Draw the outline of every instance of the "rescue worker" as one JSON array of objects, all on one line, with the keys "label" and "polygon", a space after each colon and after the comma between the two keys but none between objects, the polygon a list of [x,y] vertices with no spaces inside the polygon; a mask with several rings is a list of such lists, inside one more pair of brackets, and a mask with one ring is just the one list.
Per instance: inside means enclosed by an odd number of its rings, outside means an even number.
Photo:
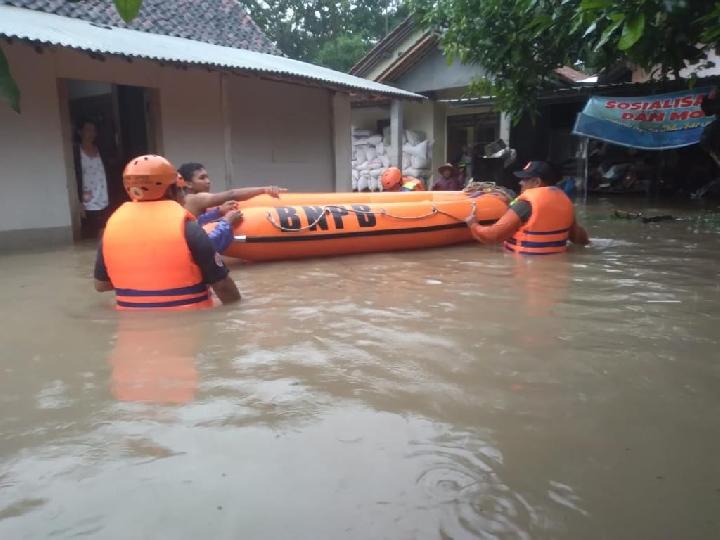
[{"label": "rescue worker", "polygon": [[587,245],[589,241],[587,232],[576,221],[572,202],[562,190],[550,185],[555,179],[554,171],[548,163],[541,161],[531,161],[520,171],[513,174],[520,179],[521,194],[510,204],[510,208],[495,224],[488,226],[479,225],[475,216],[468,217],[467,223],[474,238],[481,243],[488,244],[504,242],[506,248],[514,252],[529,255],[547,255],[566,251],[568,240],[579,245]]},{"label": "rescue worker", "polygon": [[419,179],[408,176],[403,176],[399,168],[395,167],[390,167],[383,172],[381,176],[381,182],[384,191],[425,191],[424,183]]},{"label": "rescue worker", "polygon": [[191,213],[182,207],[183,194],[178,185],[178,175],[171,163],[161,156],[147,155],[133,159],[123,171],[123,182],[131,201],[123,204],[109,219],[98,249],[94,273],[95,289],[99,292],[115,290],[118,310],[180,310],[212,307],[211,288],[223,304],[240,301],[240,294],[226,267],[210,241]]}]

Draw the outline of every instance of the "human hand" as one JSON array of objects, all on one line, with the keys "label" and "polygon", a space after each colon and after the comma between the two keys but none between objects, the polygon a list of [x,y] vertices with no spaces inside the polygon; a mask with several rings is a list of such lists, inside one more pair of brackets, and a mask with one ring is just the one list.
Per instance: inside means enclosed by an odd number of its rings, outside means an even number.
[{"label": "human hand", "polygon": [[90,201],[92,198],[92,192],[90,191],[83,191],[83,194],[82,199],[84,203],[90,202]]},{"label": "human hand", "polygon": [[235,201],[227,201],[225,202],[219,206],[220,215],[223,216],[227,215],[230,212],[237,209],[239,204]]},{"label": "human hand", "polygon": [[265,194],[269,195],[273,197],[278,198],[280,193],[283,193],[289,191],[285,188],[283,188],[276,186],[269,186],[265,188]]},{"label": "human hand", "polygon": [[233,226],[237,223],[242,220],[243,216],[242,211],[235,209],[230,211],[224,215],[223,219],[227,222],[232,226]]},{"label": "human hand", "polygon": [[468,226],[469,227],[476,224],[478,222],[474,214],[471,214],[467,219],[466,217],[465,222]]}]

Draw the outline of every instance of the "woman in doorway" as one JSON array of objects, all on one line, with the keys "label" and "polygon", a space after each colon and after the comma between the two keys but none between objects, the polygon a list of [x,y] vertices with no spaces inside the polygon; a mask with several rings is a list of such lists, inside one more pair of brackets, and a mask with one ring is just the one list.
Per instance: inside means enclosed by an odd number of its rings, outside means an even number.
[{"label": "woman in doorway", "polygon": [[107,180],[105,167],[96,144],[97,132],[96,124],[91,119],[83,119],[78,125],[79,144],[75,148],[75,166],[81,200],[85,213],[82,229],[82,236],[88,238],[96,238],[105,225],[107,218],[107,210],[109,202]]}]

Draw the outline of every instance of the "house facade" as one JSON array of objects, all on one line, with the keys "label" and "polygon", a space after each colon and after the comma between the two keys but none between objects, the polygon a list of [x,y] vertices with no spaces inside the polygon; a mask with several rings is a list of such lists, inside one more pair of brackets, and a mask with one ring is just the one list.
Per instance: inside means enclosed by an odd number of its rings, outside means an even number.
[{"label": "house facade", "polygon": [[117,16],[110,2],[0,1],[0,44],[21,92],[21,115],[0,103],[0,182],[4,191],[0,201],[0,249],[69,242],[80,235],[82,214],[74,168],[73,146],[76,141],[76,122],[89,117],[98,125],[98,143],[107,171],[111,208],[124,201],[121,172],[127,160],[137,155],[150,152],[166,155],[176,166],[189,160],[205,163],[216,190],[249,185],[278,184],[295,191],[350,190],[350,133],[352,100],[416,99],[415,94],[283,57],[236,3],[223,0],[177,1],[170,9],[158,0],[147,0],[139,17],[128,27]]},{"label": "house facade", "polygon": [[[436,35],[418,27],[412,18],[408,18],[394,29],[351,69],[350,73],[378,82],[423,95],[429,99],[423,103],[407,103],[404,108],[404,128],[424,133],[432,144],[431,168],[428,173],[436,177],[436,169],[445,162],[467,161],[467,157],[482,157],[484,146],[500,138],[508,145],[522,144],[522,131],[512,130],[509,118],[495,110],[491,99],[482,97],[468,98],[468,90],[472,81],[486,74],[480,66],[448,61],[440,48]],[[388,122],[389,106],[375,102],[353,103],[352,124],[354,129],[376,132]],[[568,67],[556,69],[555,78],[559,88],[588,78],[585,74]]]}]

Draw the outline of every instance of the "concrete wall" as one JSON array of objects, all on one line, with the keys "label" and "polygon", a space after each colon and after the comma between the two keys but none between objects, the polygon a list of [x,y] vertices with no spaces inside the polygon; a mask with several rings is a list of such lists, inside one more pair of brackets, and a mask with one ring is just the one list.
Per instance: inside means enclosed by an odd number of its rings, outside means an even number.
[{"label": "concrete wall", "polygon": [[294,191],[335,191],[335,179],[331,112],[333,104],[331,94],[326,90],[247,78],[233,77],[230,82],[230,112],[232,120],[232,143],[234,178],[234,185],[280,184]]},{"label": "concrete wall", "polygon": [[[56,80],[54,75],[56,58],[50,54],[38,54],[28,47],[3,43],[2,47],[7,57],[14,77],[22,92],[22,114],[16,114],[4,102],[0,102],[0,180],[3,189],[0,198],[0,231],[36,229],[49,229],[54,241],[71,239],[66,169],[64,162]],[[10,245],[10,238],[4,234],[0,239],[0,248]]]},{"label": "concrete wall", "polygon": [[369,130],[373,133],[377,131],[377,120],[388,120],[390,117],[390,110],[389,106],[383,107],[352,107],[352,128],[360,130]]},{"label": "concrete wall", "polygon": [[[42,55],[22,43],[3,44],[2,48],[8,58],[11,70],[22,91],[22,114],[18,115],[0,102],[0,182],[4,190],[0,202],[0,248],[11,245],[10,230],[19,233],[14,237],[36,242],[39,235],[27,231],[43,229],[53,242],[71,239],[72,206],[77,204],[75,181],[66,159],[72,130],[66,120],[67,112],[59,97],[58,79],[72,79],[138,86],[155,89],[160,104],[154,119],[161,144],[157,150],[177,165],[185,161],[200,161],[206,165],[216,189],[224,189],[227,183],[238,186],[277,183],[299,191],[334,191],[337,176],[335,157],[351,151],[349,137],[333,137],[334,122],[349,131],[350,107],[348,99],[333,100],[331,91],[226,74],[227,84],[221,85],[221,74],[203,69],[182,69],[139,60],[129,62],[118,59],[95,60],[83,53],[62,49],[44,49]],[[232,136],[232,158],[226,161],[226,133]],[[231,182],[225,181],[232,172]]]},{"label": "concrete wall", "polygon": [[420,103],[412,102],[405,103],[404,110],[404,128],[410,130],[419,131],[425,134],[428,140],[433,141],[435,137],[434,128],[434,102],[428,101]]}]

